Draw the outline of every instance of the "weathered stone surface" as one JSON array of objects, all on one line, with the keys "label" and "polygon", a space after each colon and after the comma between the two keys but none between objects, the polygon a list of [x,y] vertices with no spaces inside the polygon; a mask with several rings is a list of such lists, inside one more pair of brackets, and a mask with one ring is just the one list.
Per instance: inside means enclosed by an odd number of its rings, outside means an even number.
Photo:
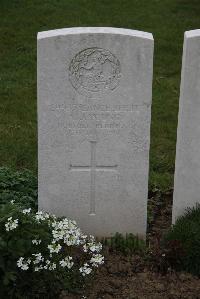
[{"label": "weathered stone surface", "polygon": [[175,222],[176,218],[184,212],[185,208],[194,206],[198,201],[200,204],[200,30],[192,30],[185,33],[182,68],[180,97],[177,138],[176,158],[174,187],[173,210],[172,221]]},{"label": "weathered stone surface", "polygon": [[38,33],[38,126],[39,148],[39,208],[59,215],[63,215],[76,220],[78,224],[85,232],[100,236],[108,236],[116,232],[124,233],[129,232],[137,233],[144,236],[146,231],[146,220],[149,156],[149,146],[152,76],[153,48],[153,39],[151,34],[127,29],[109,28],[71,28]]}]

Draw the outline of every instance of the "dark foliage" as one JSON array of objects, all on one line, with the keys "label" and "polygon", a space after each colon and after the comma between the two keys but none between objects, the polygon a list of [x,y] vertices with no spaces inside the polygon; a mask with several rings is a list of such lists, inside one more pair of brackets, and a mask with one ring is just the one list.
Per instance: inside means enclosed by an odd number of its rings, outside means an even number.
[{"label": "dark foliage", "polygon": [[30,170],[26,170],[18,172],[17,172],[5,167],[0,167],[0,205],[7,203],[13,200],[24,207],[31,208],[36,211],[37,209],[37,179]]},{"label": "dark foliage", "polygon": [[193,208],[188,208],[183,216],[179,217],[174,225],[166,236],[165,241],[166,247],[171,250],[171,263],[175,266],[177,270],[184,270],[190,272],[195,275],[200,276],[200,205],[198,204]]}]

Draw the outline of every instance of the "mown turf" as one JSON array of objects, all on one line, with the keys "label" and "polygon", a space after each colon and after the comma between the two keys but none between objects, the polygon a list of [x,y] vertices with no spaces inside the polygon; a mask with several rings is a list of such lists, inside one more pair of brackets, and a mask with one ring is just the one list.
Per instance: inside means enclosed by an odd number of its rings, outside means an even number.
[{"label": "mown turf", "polygon": [[111,26],[128,28],[152,32],[155,39],[154,72],[151,141],[150,166],[150,186],[156,186],[162,189],[172,187],[173,181],[176,134],[182,47],[184,31],[199,28],[200,24],[200,0],[194,0],[60,0],[0,0],[0,165],[10,166],[14,168],[27,168],[37,171],[37,131],[36,108],[36,35],[38,31],[67,27],[80,26]]}]

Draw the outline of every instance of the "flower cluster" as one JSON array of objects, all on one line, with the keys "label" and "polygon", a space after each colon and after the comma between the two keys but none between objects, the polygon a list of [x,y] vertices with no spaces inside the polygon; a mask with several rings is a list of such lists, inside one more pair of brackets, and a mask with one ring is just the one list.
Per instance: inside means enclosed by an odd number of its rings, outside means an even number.
[{"label": "flower cluster", "polygon": [[104,263],[104,257],[100,254],[94,254],[91,259],[90,261],[91,263],[94,267],[98,267],[100,265]]},{"label": "flower cluster", "polygon": [[22,210],[22,213],[25,214],[29,214],[31,212],[31,208],[26,209]]},{"label": "flower cluster", "polygon": [[100,243],[96,243],[95,240],[94,236],[90,236],[90,238],[88,242],[84,244],[83,248],[84,252],[88,252],[89,251],[95,253],[93,252],[97,252],[97,253],[101,251],[102,249],[102,244]]},{"label": "flower cluster", "polygon": [[62,248],[60,244],[53,243],[53,244],[48,245],[48,250],[49,248],[50,253],[58,253],[61,249]]},{"label": "flower cluster", "polygon": [[71,269],[74,264],[73,260],[72,262],[72,258],[73,257],[69,256],[67,257],[64,259],[63,259],[59,262],[61,267],[64,267],[62,268],[67,267],[69,269]]},{"label": "flower cluster", "polygon": [[85,241],[86,236],[85,236],[82,234],[80,229],[76,226],[76,222],[74,221],[69,220],[66,218],[63,219],[59,221],[55,221],[51,224],[52,230],[53,243],[56,242],[61,241],[68,246],[75,246],[83,244]]},{"label": "flower cluster", "polygon": [[44,258],[43,258],[41,253],[35,253],[37,254],[32,254],[33,258],[34,256],[33,263],[34,264],[38,264],[44,261]]},{"label": "flower cluster", "polygon": [[7,222],[5,224],[6,231],[10,231],[13,230],[18,227],[18,219],[13,220],[12,217],[9,217],[7,220]]},{"label": "flower cluster", "polygon": [[20,257],[18,261],[17,262],[17,266],[23,270],[25,270],[25,271],[29,269],[29,266],[31,262],[31,259],[24,260],[26,259],[24,257]]},{"label": "flower cluster", "polygon": [[37,245],[41,244],[41,240],[39,239],[33,239],[32,242],[32,244]]},{"label": "flower cluster", "polygon": [[39,223],[44,220],[49,219],[49,214],[47,213],[43,213],[42,211],[38,211],[37,213],[36,211],[35,218],[38,223]]},{"label": "flower cluster", "polygon": [[[104,263],[104,258],[100,253],[102,249],[102,244],[96,242],[93,236],[88,237],[81,232],[80,228],[78,228],[76,222],[65,218],[59,219],[52,215],[39,211],[35,214],[31,212],[31,209],[24,209],[21,213],[31,218],[36,225],[40,226],[44,225],[48,233],[48,237],[45,239],[37,233],[34,238],[30,239],[33,246],[33,253],[28,256],[22,256],[17,259],[17,267],[24,271],[31,269],[35,272],[48,270],[49,271],[54,271],[58,269],[69,271],[78,271],[83,277],[91,273],[93,269]],[[18,219],[13,220],[11,216],[7,221],[5,225],[7,231],[15,229],[18,225]],[[77,250],[83,255],[79,259],[76,254]],[[22,223],[20,221],[20,227],[23,223],[23,220]]]},{"label": "flower cluster", "polygon": [[81,266],[79,270],[80,272],[83,276],[90,274],[92,270],[92,267],[91,269],[87,263],[85,263],[82,267]]}]

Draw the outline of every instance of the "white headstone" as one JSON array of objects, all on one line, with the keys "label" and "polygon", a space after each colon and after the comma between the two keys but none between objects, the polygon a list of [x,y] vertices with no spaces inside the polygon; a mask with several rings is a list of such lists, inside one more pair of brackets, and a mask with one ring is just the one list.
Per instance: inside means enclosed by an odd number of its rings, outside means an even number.
[{"label": "white headstone", "polygon": [[178,216],[182,215],[184,211],[187,207],[193,207],[198,201],[200,204],[200,30],[192,30],[185,33],[183,52],[180,97],[179,112],[178,123],[177,140],[176,157],[175,170],[174,191],[173,206],[172,221],[174,223]]},{"label": "white headstone", "polygon": [[125,233],[137,233],[145,237],[146,226],[150,129],[153,47],[153,39],[151,34],[132,30],[115,28],[69,28],[38,33],[38,104],[39,170],[39,208],[54,213],[59,216],[63,215],[75,220],[84,231],[99,236],[110,236],[116,232]]}]

